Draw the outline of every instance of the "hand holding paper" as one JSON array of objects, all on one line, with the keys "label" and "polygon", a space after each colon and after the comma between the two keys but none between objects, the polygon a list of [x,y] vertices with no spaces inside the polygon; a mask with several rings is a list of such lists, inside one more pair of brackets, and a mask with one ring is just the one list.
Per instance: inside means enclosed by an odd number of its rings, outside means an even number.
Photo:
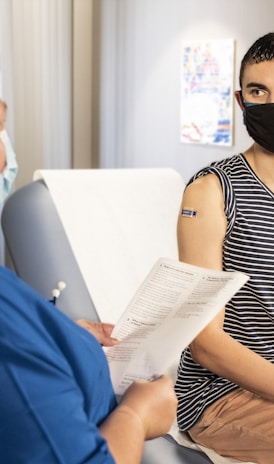
[{"label": "hand holding paper", "polygon": [[134,380],[149,379],[167,372],[171,365],[178,361],[182,351],[214,317],[246,282],[249,278],[245,274],[234,272],[213,271],[186,264],[178,261],[166,258],[160,258],[156,263],[128,306],[114,330],[112,336],[120,340],[119,345],[106,349],[114,390],[118,395],[122,394]]}]

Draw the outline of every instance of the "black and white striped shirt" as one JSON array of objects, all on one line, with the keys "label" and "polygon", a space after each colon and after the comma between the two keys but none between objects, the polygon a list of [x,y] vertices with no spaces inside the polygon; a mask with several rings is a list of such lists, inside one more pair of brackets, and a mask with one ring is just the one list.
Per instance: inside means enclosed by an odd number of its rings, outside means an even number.
[{"label": "black and white striped shirt", "polygon": [[[228,224],[223,246],[223,270],[228,271],[242,271],[250,276],[249,280],[227,304],[225,314],[224,330],[241,343],[268,360],[274,364],[274,195],[256,175],[242,154],[213,163],[208,167],[200,171],[191,179],[189,183],[196,179],[209,173],[214,173],[219,179],[222,187]],[[197,422],[204,410],[222,396],[236,389],[237,385],[216,375],[194,362],[188,347],[182,354],[175,388],[179,400],[177,417],[179,428],[183,430],[188,430]]]}]

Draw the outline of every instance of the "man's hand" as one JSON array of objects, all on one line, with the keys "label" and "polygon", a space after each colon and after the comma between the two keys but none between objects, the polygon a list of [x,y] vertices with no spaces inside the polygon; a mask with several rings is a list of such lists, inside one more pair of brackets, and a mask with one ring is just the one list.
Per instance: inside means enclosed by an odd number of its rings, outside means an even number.
[{"label": "man's hand", "polygon": [[98,340],[100,344],[107,347],[117,345],[115,344],[119,343],[117,339],[111,337],[112,329],[113,331],[114,326],[113,324],[97,322],[90,321],[85,319],[79,319],[75,321],[78,325],[79,325],[84,328],[88,331]]}]

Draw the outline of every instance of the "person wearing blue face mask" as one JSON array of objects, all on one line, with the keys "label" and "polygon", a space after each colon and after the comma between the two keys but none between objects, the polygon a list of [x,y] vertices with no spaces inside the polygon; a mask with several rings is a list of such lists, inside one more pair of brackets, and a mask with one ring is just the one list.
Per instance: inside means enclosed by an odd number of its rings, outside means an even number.
[{"label": "person wearing blue face mask", "polygon": [[[188,432],[194,441],[212,449],[221,455],[240,460],[244,462],[249,461],[261,464],[272,464],[274,453],[274,32],[258,38],[243,57],[240,70],[240,90],[235,92],[235,97],[243,112],[244,124],[254,143],[244,152],[214,163],[196,173],[190,180],[185,190],[178,220],[178,244],[180,260],[207,268],[229,271],[241,271],[249,275],[249,280],[218,315],[196,338],[182,354],[175,388],[178,399],[177,419],[180,430]],[[184,213],[190,209],[196,212],[194,217]]]},{"label": "person wearing blue face mask", "polygon": [[0,205],[2,204],[9,194],[11,190],[18,171],[18,166],[13,148],[7,132],[5,128],[5,124],[7,111],[7,107],[6,103],[2,100],[0,100]]}]

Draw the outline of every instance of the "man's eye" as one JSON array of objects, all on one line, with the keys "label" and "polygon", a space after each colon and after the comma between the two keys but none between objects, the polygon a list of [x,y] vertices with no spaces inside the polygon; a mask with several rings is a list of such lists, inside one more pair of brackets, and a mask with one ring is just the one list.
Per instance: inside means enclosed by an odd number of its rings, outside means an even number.
[{"label": "man's eye", "polygon": [[257,96],[262,96],[264,94],[263,90],[259,89],[254,89],[251,91],[252,95]]}]

